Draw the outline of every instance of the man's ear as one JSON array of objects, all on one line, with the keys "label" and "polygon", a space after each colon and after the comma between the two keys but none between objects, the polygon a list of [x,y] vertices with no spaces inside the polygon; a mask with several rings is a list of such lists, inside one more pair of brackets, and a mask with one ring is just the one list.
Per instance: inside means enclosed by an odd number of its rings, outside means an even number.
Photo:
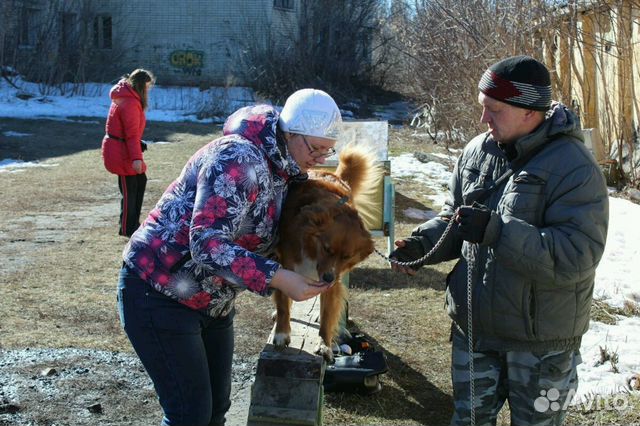
[{"label": "man's ear", "polygon": [[526,110],[525,116],[526,120],[526,122],[531,124],[532,129],[534,129],[544,121],[545,113],[540,111],[534,110]]}]

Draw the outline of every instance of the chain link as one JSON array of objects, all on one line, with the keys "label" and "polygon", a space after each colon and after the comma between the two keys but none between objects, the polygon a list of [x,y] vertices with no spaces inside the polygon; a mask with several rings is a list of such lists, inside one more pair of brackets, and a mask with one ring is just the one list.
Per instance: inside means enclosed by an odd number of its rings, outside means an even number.
[{"label": "chain link", "polygon": [[[475,413],[475,380],[474,361],[473,356],[474,352],[473,337],[473,313],[472,308],[473,274],[475,266],[477,244],[471,244],[470,247],[471,252],[467,264],[467,326],[469,367],[470,389],[470,425],[475,426],[476,422]],[[449,222],[445,230],[439,239],[429,252],[419,259],[407,262],[402,262],[385,255],[378,250],[374,248],[374,251],[383,258],[391,263],[406,267],[410,267],[423,264],[427,260],[439,249],[451,230],[458,212],[456,211]]]},{"label": "chain link", "polygon": [[440,247],[443,243],[447,237],[455,222],[454,218],[456,217],[457,211],[450,220],[446,228],[443,233],[439,239],[429,252],[419,259],[407,262],[403,262],[385,255],[377,249],[374,248],[374,251],[380,256],[389,262],[398,265],[408,267],[414,266],[421,265],[433,255]]},{"label": "chain link", "polygon": [[473,336],[473,322],[472,299],[473,286],[472,285],[473,275],[475,264],[477,244],[470,244],[470,255],[467,261],[467,330],[468,344],[469,366],[470,392],[470,425],[475,426],[476,422],[475,415],[475,380],[474,361],[473,357],[474,353]]}]

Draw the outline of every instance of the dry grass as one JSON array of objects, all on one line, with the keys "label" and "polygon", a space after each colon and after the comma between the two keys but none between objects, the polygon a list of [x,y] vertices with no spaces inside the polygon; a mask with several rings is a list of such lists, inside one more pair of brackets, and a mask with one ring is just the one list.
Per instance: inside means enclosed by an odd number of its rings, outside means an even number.
[{"label": "dry grass", "polygon": [[620,316],[628,317],[633,316],[640,316],[640,307],[636,301],[628,300],[624,302],[622,307],[614,307],[608,304],[603,300],[594,299],[591,308],[590,316],[592,320],[598,321],[609,325],[613,325],[617,323]]},{"label": "dry grass", "polygon": [[[103,170],[99,150],[102,124],[37,121],[0,120],[0,127],[34,135],[0,145],[0,158],[43,159],[43,163],[58,166],[27,169],[21,173],[0,173],[0,190],[3,195],[0,245],[3,267],[0,273],[0,341],[3,348],[42,347],[76,347],[126,351],[132,351],[120,328],[115,309],[115,291],[124,239],[117,236],[118,192],[115,177]],[[371,396],[326,394],[325,425],[448,425],[452,407],[450,376],[449,321],[443,307],[444,279],[452,263],[424,268],[414,279],[391,273],[383,259],[373,255],[351,274],[350,317],[359,329],[371,336],[388,356],[389,372],[383,376],[383,391]],[[145,139],[176,142],[168,145],[152,145],[146,156],[150,169],[144,212],[148,211],[167,185],[180,171],[187,158],[220,131],[217,127],[195,124],[149,123]],[[236,325],[236,344],[238,353],[257,355],[266,340],[272,324],[270,300],[246,293],[239,298]],[[405,217],[402,213],[407,207],[426,209],[431,205],[423,185],[410,181],[397,181],[396,236],[408,235],[419,221]],[[603,410],[588,412],[573,410],[567,424],[596,425],[638,422],[635,409],[614,418]],[[411,130],[391,130],[390,139],[392,156],[402,152],[429,151],[435,147],[425,139],[411,137]],[[387,242],[379,239],[376,246],[384,252]],[[509,424],[504,413],[498,424]],[[633,407],[640,406],[634,397]]]}]

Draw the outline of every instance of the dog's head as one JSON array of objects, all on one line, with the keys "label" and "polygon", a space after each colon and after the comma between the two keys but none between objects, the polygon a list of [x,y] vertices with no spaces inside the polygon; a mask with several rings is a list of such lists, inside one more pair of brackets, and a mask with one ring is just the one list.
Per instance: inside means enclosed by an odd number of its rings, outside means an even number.
[{"label": "dog's head", "polygon": [[327,205],[323,203],[318,203],[302,207],[300,214],[303,225],[301,235],[302,265],[295,269],[304,275],[326,282],[334,282],[342,273],[347,272],[373,252],[374,244],[370,234],[365,228],[356,210],[348,204],[339,204]]}]

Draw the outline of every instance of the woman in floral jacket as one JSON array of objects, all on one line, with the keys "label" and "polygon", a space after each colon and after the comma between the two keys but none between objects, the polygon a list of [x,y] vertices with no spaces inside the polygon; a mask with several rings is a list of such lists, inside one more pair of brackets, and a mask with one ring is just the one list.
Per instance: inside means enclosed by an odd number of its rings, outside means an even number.
[{"label": "woman in floral jacket", "polygon": [[131,238],[123,253],[124,264],[120,275],[118,305],[122,323],[129,339],[154,383],[164,414],[163,425],[222,425],[230,403],[231,369],[234,336],[233,332],[234,300],[239,292],[247,289],[260,295],[268,295],[271,289],[279,289],[295,300],[306,300],[328,289],[327,283],[316,282],[284,268],[269,257],[274,243],[278,220],[288,185],[292,180],[306,178],[306,171],[333,153],[337,127],[341,121],[339,110],[331,96],[319,90],[303,89],[290,96],[280,114],[272,106],[262,105],[242,108],[228,118],[223,131],[224,136],[203,147],[188,161],[179,177],[168,187],[155,207]]}]

